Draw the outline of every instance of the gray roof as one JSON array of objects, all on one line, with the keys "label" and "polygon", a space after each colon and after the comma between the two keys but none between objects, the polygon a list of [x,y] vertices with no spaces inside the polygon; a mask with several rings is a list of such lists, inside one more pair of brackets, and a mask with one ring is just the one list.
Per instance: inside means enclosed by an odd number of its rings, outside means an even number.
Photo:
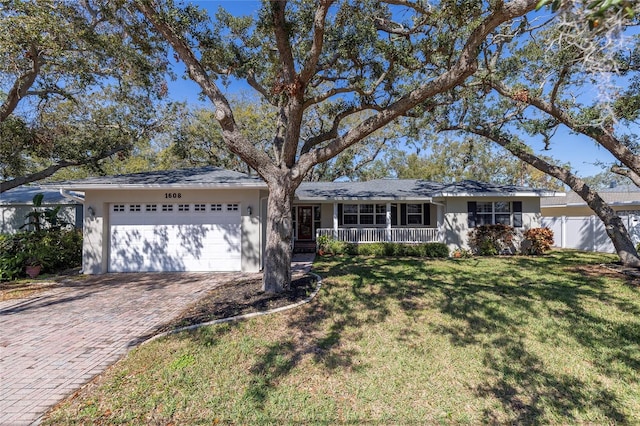
[{"label": "gray roof", "polygon": [[530,196],[553,195],[551,191],[511,185],[500,185],[468,180],[450,184],[446,184],[422,180],[386,179],[379,179],[370,181],[356,182],[303,182],[295,193],[299,200],[345,199],[430,199],[435,197],[476,196]]},{"label": "gray roof", "polygon": [[[553,195],[553,192],[520,186],[491,184],[471,180],[467,180],[456,183],[445,184],[421,180],[380,179],[360,182],[303,182],[296,192],[298,200],[365,199],[382,199],[397,200],[401,199],[428,200],[435,197],[456,196],[532,196]],[[216,167],[200,167],[202,168],[162,171],[158,171],[103,177],[93,177],[81,180],[47,184],[55,187],[79,190],[96,189],[165,187],[169,188],[250,187],[267,189],[266,184],[261,178]]]},{"label": "gray roof", "polygon": [[72,189],[104,189],[126,187],[207,187],[211,186],[218,187],[228,187],[245,186],[266,188],[266,184],[259,177],[255,177],[242,173],[215,167],[210,166],[198,168],[173,170],[156,171],[112,176],[96,177],[73,181],[57,182],[49,185]]},{"label": "gray roof", "polygon": [[[605,202],[610,205],[629,205],[640,204],[640,188],[632,185],[620,186],[612,188],[606,188],[597,190],[598,193]],[[568,191],[565,198],[547,197],[541,197],[541,207],[553,207],[576,206],[586,206],[586,202],[576,193],[573,191]]]},{"label": "gray roof", "polygon": [[39,193],[44,193],[43,201],[43,205],[74,204],[80,204],[73,200],[63,197],[58,190],[44,189],[38,187],[28,186],[23,186],[11,189],[0,194],[0,205],[32,205],[33,197]]}]

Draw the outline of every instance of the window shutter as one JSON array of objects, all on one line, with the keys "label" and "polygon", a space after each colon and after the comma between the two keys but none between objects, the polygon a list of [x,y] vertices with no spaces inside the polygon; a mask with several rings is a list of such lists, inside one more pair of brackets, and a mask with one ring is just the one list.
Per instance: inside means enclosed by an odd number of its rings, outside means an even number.
[{"label": "window shutter", "polygon": [[396,226],[398,225],[397,218],[397,206],[396,204],[392,204],[391,207],[391,224],[392,226]]},{"label": "window shutter", "polygon": [[475,202],[468,202],[468,227],[471,228],[475,228],[476,226],[476,219],[477,203]]},{"label": "window shutter", "polygon": [[517,228],[519,228],[523,227],[522,203],[521,201],[520,201],[515,201],[512,203],[513,211],[513,226]]},{"label": "window shutter", "polygon": [[427,226],[430,225],[430,207],[432,205],[428,203],[424,203],[423,206],[423,225]]},{"label": "window shutter", "polygon": [[341,226],[343,225],[343,204],[339,203],[338,206],[338,225]]},{"label": "window shutter", "polygon": [[406,204],[401,204],[401,224],[402,226],[406,226],[407,224],[407,208]]}]

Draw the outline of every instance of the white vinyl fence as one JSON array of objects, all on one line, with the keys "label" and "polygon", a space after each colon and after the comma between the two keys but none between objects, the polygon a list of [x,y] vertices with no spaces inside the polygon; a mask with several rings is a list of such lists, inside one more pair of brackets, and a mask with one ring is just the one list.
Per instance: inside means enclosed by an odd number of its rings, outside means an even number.
[{"label": "white vinyl fence", "polygon": [[[615,253],[614,247],[610,239],[607,235],[602,221],[596,216],[571,217],[565,216],[559,217],[541,217],[541,226],[550,228],[554,233],[554,247],[569,248],[595,252]],[[632,240],[636,245],[640,240],[640,215],[620,215],[630,234]]]}]

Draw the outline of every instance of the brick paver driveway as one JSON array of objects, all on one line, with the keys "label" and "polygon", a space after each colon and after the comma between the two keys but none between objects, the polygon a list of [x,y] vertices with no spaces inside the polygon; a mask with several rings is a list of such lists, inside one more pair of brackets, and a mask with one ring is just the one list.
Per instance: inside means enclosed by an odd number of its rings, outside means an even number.
[{"label": "brick paver driveway", "polygon": [[241,274],[113,274],[89,277],[64,284],[25,299],[0,302],[0,425],[26,425],[34,423],[53,405],[79,388],[121,357],[157,327],[178,315],[182,310],[209,290],[232,278],[238,278]]}]

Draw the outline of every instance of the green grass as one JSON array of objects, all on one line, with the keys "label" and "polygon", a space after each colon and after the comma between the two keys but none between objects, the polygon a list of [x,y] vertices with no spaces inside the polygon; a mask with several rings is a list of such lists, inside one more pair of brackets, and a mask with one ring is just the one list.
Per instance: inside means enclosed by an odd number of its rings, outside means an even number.
[{"label": "green grass", "polygon": [[138,348],[74,400],[68,401],[53,412],[48,422],[55,424],[99,423],[110,424],[274,424],[360,424],[364,423],[397,424],[506,424],[636,424],[640,422],[640,288],[614,275],[581,266],[614,260],[609,256],[563,251],[544,257],[478,258],[455,260],[385,259],[336,257],[319,259],[314,267],[325,279],[320,294],[313,303],[295,311],[175,335]]}]

